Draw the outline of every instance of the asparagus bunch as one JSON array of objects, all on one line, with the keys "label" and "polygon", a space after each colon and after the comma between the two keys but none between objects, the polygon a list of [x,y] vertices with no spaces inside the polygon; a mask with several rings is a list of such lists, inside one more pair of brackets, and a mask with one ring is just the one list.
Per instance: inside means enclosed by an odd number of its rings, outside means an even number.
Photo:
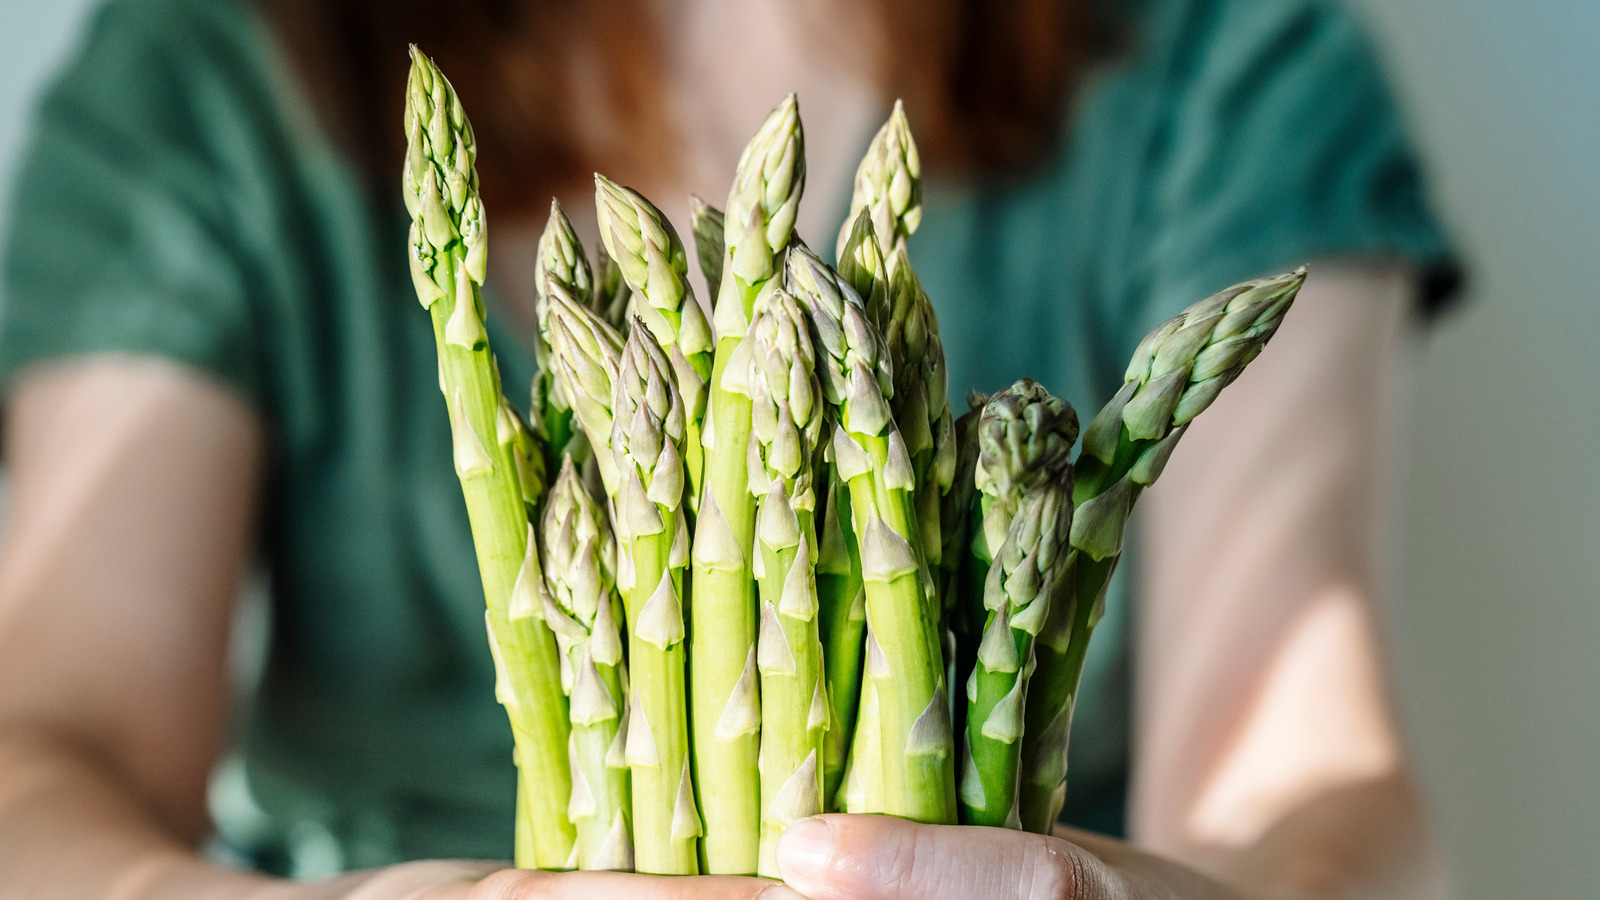
[{"label": "asparagus bunch", "polygon": [[952,420],[937,315],[912,266],[908,241],[921,219],[920,158],[899,104],[863,159],[835,270],[792,234],[805,174],[802,129],[793,96],[771,113],[742,155],[725,212],[690,201],[696,252],[716,298],[709,325],[687,279],[687,250],[660,210],[638,193],[597,174],[596,200],[603,247],[591,258],[555,203],[538,251],[539,378],[533,386],[532,428],[504,398],[483,323],[484,215],[477,193],[471,130],[447,81],[417,53],[408,92],[406,186],[413,282],[435,325],[441,386],[484,584],[498,695],[510,715],[519,771],[517,853],[520,866],[775,875],[776,840],[798,818],[838,810],[1047,831],[1062,803],[1067,733],[1084,658],[1134,500],[1156,479],[1187,426],[1270,340],[1304,278],[1304,271],[1236,286],[1187,309],[1141,343],[1121,390],[1092,421],[1076,462],[1077,418],[1071,407],[1025,379]]},{"label": "asparagus bunch", "polygon": [[571,792],[566,750],[568,719],[555,637],[542,618],[538,593],[543,577],[520,472],[527,467],[525,430],[505,400],[484,325],[480,290],[485,276],[487,249],[484,209],[478,193],[473,132],[453,89],[431,61],[413,47],[406,105],[407,153],[402,177],[406,207],[412,218],[408,244],[411,273],[418,298],[433,320],[439,364],[439,378],[451,425],[455,469],[462,485],[485,594],[487,632],[496,670],[496,694],[510,717],[520,780],[517,828],[518,864],[557,869],[566,863],[574,844],[574,832],[561,800]]}]

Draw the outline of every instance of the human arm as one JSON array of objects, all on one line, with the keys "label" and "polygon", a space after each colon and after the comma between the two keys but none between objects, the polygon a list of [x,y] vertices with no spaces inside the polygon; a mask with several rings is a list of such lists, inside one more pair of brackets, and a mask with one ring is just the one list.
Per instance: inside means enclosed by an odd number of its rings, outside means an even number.
[{"label": "human arm", "polygon": [[5,442],[8,492],[0,551],[0,895],[81,900],[235,900],[445,900],[580,897],[598,890],[644,896],[746,900],[770,885],[755,879],[708,879],[671,883],[604,874],[557,877],[509,870],[479,881],[499,865],[473,862],[420,862],[318,882],[286,882],[211,865],[194,851],[208,826],[204,797],[207,776],[222,743],[230,696],[225,660],[233,599],[252,544],[265,441],[257,415],[232,392],[179,366],[146,358],[103,356],[35,368],[18,377],[6,399]]},{"label": "human arm", "polygon": [[1395,263],[1338,261],[1311,267],[1313,273],[1272,347],[1192,427],[1145,505],[1135,704],[1132,833],[1139,845],[1239,884],[1318,896],[1388,888],[1426,875],[1432,848],[1392,709],[1376,626],[1383,587],[1384,489],[1414,296],[1413,272]]},{"label": "human arm", "polygon": [[[0,573],[0,889],[41,897],[141,896],[191,882],[200,872],[189,850],[206,829],[204,790],[209,767],[222,742],[229,698],[225,662],[232,597],[249,552],[262,452],[261,428],[248,408],[228,392],[168,364],[104,356],[27,371],[15,382],[6,399],[5,450],[8,484]],[[219,883],[247,881],[218,872]]]}]

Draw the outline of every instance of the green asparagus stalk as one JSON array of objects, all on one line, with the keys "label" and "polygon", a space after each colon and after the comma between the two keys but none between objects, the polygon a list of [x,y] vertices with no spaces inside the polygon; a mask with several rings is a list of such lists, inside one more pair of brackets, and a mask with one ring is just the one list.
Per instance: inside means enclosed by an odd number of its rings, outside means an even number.
[{"label": "green asparagus stalk", "polygon": [[986,569],[995,558],[1026,495],[1070,475],[1070,455],[1079,433],[1078,418],[1071,406],[1028,378],[995,395],[985,405],[977,423],[974,483],[980,497],[981,522],[973,537],[972,552]]},{"label": "green asparagus stalk", "polygon": [[1021,820],[1017,793],[1026,697],[1033,668],[1035,636],[1044,623],[1053,598],[1066,593],[1060,585],[1070,577],[1068,538],[1071,516],[1071,475],[1065,475],[1062,480],[1026,494],[989,572],[984,599],[989,614],[975,665],[967,682],[966,750],[961,785],[962,822],[968,824],[1021,829]]},{"label": "green asparagus stalk", "polygon": [[628,769],[624,757],[624,686],[627,680],[619,622],[624,614],[614,591],[616,544],[605,512],[590,494],[571,457],[567,456],[544,510],[541,533],[546,560],[544,614],[563,653],[563,685],[569,698],[571,792],[566,813],[576,828],[577,868],[631,871],[634,866]]},{"label": "green asparagus stalk", "polygon": [[892,412],[911,454],[916,482],[915,499],[925,558],[931,566],[939,566],[942,555],[940,501],[952,485],[956,454],[952,417],[949,410],[944,355],[933,308],[911,268],[905,242],[921,223],[921,161],[902,106],[897,100],[891,115],[875,136],[857,171],[851,205],[852,222],[847,222],[839,237],[840,272],[866,301],[869,316],[887,340],[894,377]]},{"label": "green asparagus stalk", "polygon": [[929,566],[939,566],[943,550],[941,503],[952,487],[956,464],[955,436],[949,403],[944,353],[935,312],[911,266],[903,242],[890,254],[888,294],[889,307],[888,326],[885,336],[894,373],[893,414],[911,455],[919,529]]},{"label": "green asparagus stalk", "polygon": [[955,822],[954,755],[938,616],[931,599],[934,593],[917,526],[911,459],[889,408],[892,383],[884,341],[869,322],[861,298],[812,253],[797,245],[789,251],[787,273],[789,290],[806,305],[817,351],[820,384],[836,424],[831,450],[835,466],[849,487],[853,527],[861,549],[868,631],[866,676],[877,696],[885,812],[917,821],[946,824]]},{"label": "green asparagus stalk", "polygon": [[[856,727],[858,706],[868,694],[876,710],[875,692],[870,682],[862,683],[862,668],[866,617],[859,549],[853,535],[848,489],[831,460],[826,467],[829,503],[825,513],[821,555],[818,562],[818,582],[829,693],[833,709],[833,725],[827,733],[824,772],[825,796],[847,811],[861,813],[882,813],[881,748],[875,722],[858,733]],[[879,327],[887,323],[888,311],[887,291],[888,277],[867,209],[858,214],[839,263],[838,276],[863,298],[870,322]],[[869,764],[850,766],[850,759],[870,759]]]},{"label": "green asparagus stalk", "polygon": [[[824,552],[819,569],[818,591],[821,595],[829,688],[834,704],[834,728],[827,733],[827,761],[823,768],[827,794],[832,798],[844,783],[838,802],[840,809],[861,814],[883,813],[883,749],[878,740],[882,734],[873,720],[856,731],[856,712],[861,705],[865,716],[877,716],[877,694],[871,681],[862,682],[862,637],[867,626],[866,600],[861,581],[861,549],[851,533],[850,494],[833,463],[828,466],[830,497],[838,500],[826,513],[830,532],[837,527],[846,539],[831,543],[838,551]],[[868,209],[861,208],[838,259],[838,276],[864,299],[868,320],[881,330],[889,326],[888,273]]]},{"label": "green asparagus stalk", "polygon": [[689,752],[683,589],[690,551],[685,499],[685,470],[682,455],[685,427],[685,407],[673,379],[673,367],[644,320],[636,319],[623,353],[615,388],[611,447],[620,476],[619,490],[613,495],[618,537],[632,545],[633,580],[627,593],[628,655],[632,694],[625,754],[632,775],[633,819],[637,871],[655,874],[698,874],[698,839],[703,832],[695,800]]},{"label": "green asparagus stalk", "polygon": [[580,462],[587,454],[587,445],[569,446],[577,432],[573,425],[571,404],[556,382],[550,359],[548,312],[548,283],[553,280],[579,303],[588,304],[593,296],[593,277],[581,243],[558,200],[552,199],[549,218],[538,242],[535,275],[538,334],[534,344],[536,362],[539,370],[532,385],[532,423],[548,447],[547,469],[559,467],[562,455],[570,453]]},{"label": "green asparagus stalk", "polygon": [[938,511],[941,497],[949,491],[955,462],[955,443],[948,401],[944,355],[933,308],[909,263],[905,240],[921,225],[921,161],[900,101],[875,136],[857,171],[851,203],[851,217],[839,235],[840,272],[867,302],[867,309],[887,341],[894,377],[892,411],[912,456],[919,518],[929,563],[937,565],[943,552]]},{"label": "green asparagus stalk", "polygon": [[549,449],[543,438],[531,430],[529,425],[503,395],[501,401],[500,417],[497,421],[497,438],[504,441],[506,434],[510,434],[517,479],[526,513],[530,521],[537,521],[548,486],[547,462]]},{"label": "green asparagus stalk", "polygon": [[886,258],[876,235],[869,211],[864,208],[856,217],[839,255],[838,274],[863,298],[869,319],[880,332],[887,334],[890,324],[889,278]]},{"label": "green asparagus stalk", "polygon": [[1073,408],[1026,378],[989,401],[980,419],[975,483],[982,494],[983,524],[974,542],[974,555],[989,560],[982,606],[988,611],[974,669],[967,682],[966,759],[961,785],[962,822],[969,824],[1020,828],[1017,788],[1025,706],[1034,654],[1034,640],[1046,620],[1052,599],[1067,580],[1068,538],[1071,519],[1071,471],[1068,459],[1079,429]]},{"label": "green asparagus stalk", "polygon": [[1288,274],[1242,283],[1203,300],[1152,331],[1136,349],[1122,388],[1084,431],[1082,450],[1077,461],[1071,541],[1072,594],[1068,602],[1054,605],[1036,645],[1037,667],[1027,702],[1020,799],[1022,827],[1042,834],[1049,831],[1064,801],[1067,737],[1089,639],[1104,610],[1105,591],[1121,553],[1123,528],[1139,492],[1156,481],[1189,422],[1205,410],[1260,352],[1277,329],[1307,276],[1304,267]]},{"label": "green asparagus stalk", "polygon": [[608,496],[615,496],[621,482],[611,446],[615,383],[621,363],[623,337],[596,313],[576,300],[558,282],[547,283],[548,297],[548,326],[551,350],[551,366],[556,383],[572,405],[573,413],[593,451],[593,458]]},{"label": "green asparagus stalk", "polygon": [[901,102],[897,100],[889,118],[875,135],[857,170],[849,215],[838,237],[837,245],[838,257],[843,260],[855,219],[864,211],[869,215],[880,247],[890,254],[904,239],[917,230],[922,216],[922,195],[920,158]]},{"label": "green asparagus stalk", "polygon": [[[951,684],[966,684],[975,665],[977,649],[986,620],[982,602],[982,582],[987,574],[970,560],[971,527],[976,499],[977,428],[982,409],[989,398],[973,390],[968,397],[968,411],[953,424],[957,455],[951,490],[943,497],[940,511],[943,546],[940,565],[936,574],[939,581],[948,638],[954,647],[953,659],[946,660]],[[965,734],[967,703],[956,703],[953,710],[955,734]]]},{"label": "green asparagus stalk", "polygon": [[631,292],[617,264],[613,261],[602,243],[596,250],[596,260],[594,266],[594,292],[590,307],[606,322],[621,333],[627,328]]},{"label": "green asparagus stalk", "polygon": [[[824,506],[816,568],[820,628],[825,669],[826,691],[831,707],[830,725],[824,735],[824,801],[830,811],[846,807],[838,795],[845,778],[861,693],[866,613],[859,550],[852,532],[848,488],[830,463],[823,466],[818,480],[824,488]],[[825,421],[823,441],[830,432]]]},{"label": "green asparagus stalk", "polygon": [[[747,335],[748,361],[743,387],[752,399],[753,415],[749,489],[758,499],[755,557],[762,614],[757,650],[761,689],[761,819],[759,875],[778,878],[775,853],[778,839],[791,822],[823,812],[823,737],[829,721],[814,565],[818,552],[816,529],[815,457],[823,417],[813,351],[804,315],[792,296],[778,289],[757,312]],[[725,379],[735,381],[739,374],[731,368]]]},{"label": "green asparagus stalk", "polygon": [[692,233],[700,266],[714,305],[722,276],[722,267],[725,248],[724,240],[725,220],[724,213],[695,194],[690,199]]},{"label": "green asparagus stalk", "polygon": [[603,242],[637,301],[632,312],[646,323],[671,362],[676,383],[684,401],[686,437],[683,453],[688,475],[691,503],[697,505],[702,482],[703,452],[700,439],[707,393],[706,379],[711,375],[713,343],[710,326],[695,297],[687,275],[687,255],[678,235],[663,213],[641,195],[596,173],[596,203]]},{"label": "green asparagus stalk", "polygon": [[751,426],[751,398],[723,382],[753,317],[756,297],[780,271],[779,253],[790,241],[805,176],[802,130],[795,98],[791,94],[766,120],[742,154],[726,208],[723,265],[714,319],[716,342],[703,443],[705,450],[705,481],[697,514],[693,556],[691,653],[696,781],[705,821],[705,865],[710,874],[753,874],[759,866],[759,691],[756,654],[756,607],[750,553],[753,543],[755,505],[748,491],[747,453]]},{"label": "green asparagus stalk", "polygon": [[457,96],[433,62],[413,46],[405,118],[407,150],[402,180],[406,205],[413,221],[409,237],[410,265],[419,300],[432,316],[438,353],[440,380],[450,417],[456,470],[462,484],[485,594],[487,630],[497,673],[497,694],[510,719],[525,804],[518,804],[518,865],[553,869],[565,866],[574,844],[574,832],[562,806],[570,790],[566,748],[568,724],[556,643],[535,599],[542,575],[518,473],[516,429],[501,427],[504,398],[484,326],[480,291],[487,259],[485,220],[474,168],[475,141]]},{"label": "green asparagus stalk", "polygon": [[884,775],[884,757],[876,681],[869,677],[861,681],[858,715],[844,774],[843,795],[839,805],[844,812],[855,814],[882,814],[886,810]]},{"label": "green asparagus stalk", "polygon": [[[939,574],[941,598],[945,604],[946,620],[960,637],[971,636],[975,642],[981,633],[982,618],[977,621],[978,628],[967,628],[968,621],[962,617],[974,607],[981,611],[981,590],[969,592],[966,586],[967,560],[974,541],[974,519],[981,520],[982,510],[976,485],[976,473],[979,450],[978,429],[982,411],[991,397],[973,390],[968,396],[968,411],[952,424],[956,452],[951,489],[942,497],[940,513],[943,544]],[[958,652],[958,658],[970,657],[972,653]],[[975,644],[970,649],[975,652]]]}]

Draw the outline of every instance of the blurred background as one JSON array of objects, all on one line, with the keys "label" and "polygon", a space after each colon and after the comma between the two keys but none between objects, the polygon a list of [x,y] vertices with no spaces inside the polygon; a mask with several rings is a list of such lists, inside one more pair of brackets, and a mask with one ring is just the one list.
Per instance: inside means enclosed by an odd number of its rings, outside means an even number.
[{"label": "blurred background", "polygon": [[[1600,440],[1600,185],[1600,9],[1592,0],[1354,0],[1379,46],[1429,166],[1432,190],[1470,269],[1469,297],[1420,346],[1415,388],[1399,439],[1405,447],[1398,470],[1387,474],[1399,522],[1391,561],[1399,588],[1390,611],[1391,656],[1429,799],[1438,815],[1457,897],[1591,897],[1600,879],[1600,699],[1600,473],[1594,461]],[[73,47],[92,0],[5,0],[0,5],[0,180],[8,186],[35,93]]]}]

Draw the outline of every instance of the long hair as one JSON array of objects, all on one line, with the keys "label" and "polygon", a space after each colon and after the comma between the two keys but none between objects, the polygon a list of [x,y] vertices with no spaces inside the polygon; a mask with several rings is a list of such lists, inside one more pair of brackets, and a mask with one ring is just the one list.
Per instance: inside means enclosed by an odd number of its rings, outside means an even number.
[{"label": "long hair", "polygon": [[1092,0],[854,0],[856,13],[867,18],[872,73],[888,96],[902,99],[914,124],[919,148],[928,167],[935,172],[962,175],[985,175],[1025,168],[1045,160],[1062,136],[1062,119],[1072,92],[1088,68],[1111,51],[1114,43],[1110,17]]},{"label": "long hair", "polygon": [[[674,137],[661,92],[663,57],[655,2],[645,0],[270,0],[269,13],[327,129],[361,167],[375,189],[391,188],[403,154],[402,108],[408,43],[417,43],[439,62],[472,112],[486,202],[509,216],[537,212],[556,194],[583,187],[594,170],[628,171],[644,183],[672,172]],[[933,172],[980,174],[1027,165],[1044,157],[1060,135],[1060,119],[1072,87],[1103,46],[1103,30],[1089,11],[1091,0],[796,0],[833,18],[831,28],[846,20],[867,38],[864,68],[889,97],[903,98],[914,121],[925,164]]]}]

